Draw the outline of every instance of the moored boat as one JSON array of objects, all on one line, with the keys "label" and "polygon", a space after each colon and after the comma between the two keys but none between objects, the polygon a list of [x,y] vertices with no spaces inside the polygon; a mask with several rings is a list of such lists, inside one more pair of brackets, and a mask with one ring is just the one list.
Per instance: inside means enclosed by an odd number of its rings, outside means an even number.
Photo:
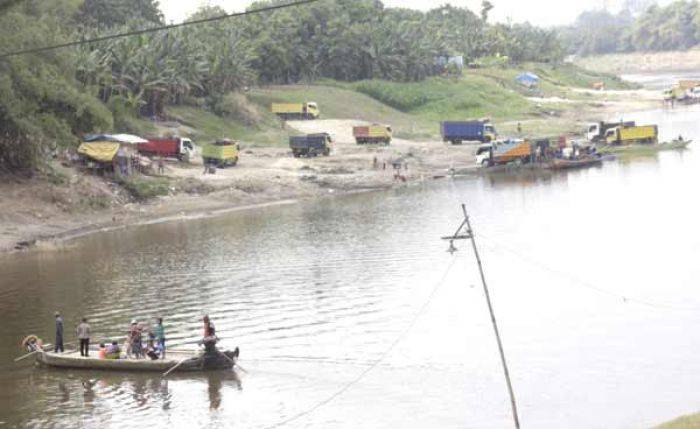
[{"label": "moored boat", "polygon": [[553,159],[549,165],[549,169],[560,170],[567,169],[580,168],[602,164],[602,158],[590,156],[591,157],[587,157],[576,159],[565,159],[557,158]]}]

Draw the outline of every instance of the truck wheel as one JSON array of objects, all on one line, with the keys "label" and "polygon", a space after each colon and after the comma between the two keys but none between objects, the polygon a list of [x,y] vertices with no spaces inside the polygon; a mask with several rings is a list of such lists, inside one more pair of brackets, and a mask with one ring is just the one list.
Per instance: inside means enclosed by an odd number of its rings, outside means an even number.
[{"label": "truck wheel", "polygon": [[328,148],[326,148],[323,153],[324,156],[329,156],[330,154],[330,149]]},{"label": "truck wheel", "polygon": [[237,157],[233,159],[230,164],[231,166],[235,166],[236,165],[238,161],[238,157]]},{"label": "truck wheel", "polygon": [[481,163],[482,167],[489,167],[491,164],[489,159],[483,159]]}]

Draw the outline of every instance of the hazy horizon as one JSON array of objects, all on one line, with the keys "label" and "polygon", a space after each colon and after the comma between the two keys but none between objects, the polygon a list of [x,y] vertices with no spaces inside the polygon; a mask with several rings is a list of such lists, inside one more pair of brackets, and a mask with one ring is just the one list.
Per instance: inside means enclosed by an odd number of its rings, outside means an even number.
[{"label": "hazy horizon", "polygon": [[[588,10],[606,8],[612,11],[618,11],[625,0],[581,0],[573,4],[566,4],[560,0],[531,0],[527,3],[520,0],[490,0],[494,7],[490,14],[491,20],[503,22],[529,22],[536,25],[545,26],[565,25],[572,23],[581,12]],[[161,7],[168,22],[179,22],[203,5],[221,6],[229,12],[244,10],[253,0],[160,0]],[[461,7],[467,7],[478,14],[481,6],[481,0],[416,0],[409,2],[398,0],[382,0],[387,7],[405,7],[422,10],[427,10],[435,8],[447,3]],[[657,3],[666,4],[669,0],[662,0]]]}]

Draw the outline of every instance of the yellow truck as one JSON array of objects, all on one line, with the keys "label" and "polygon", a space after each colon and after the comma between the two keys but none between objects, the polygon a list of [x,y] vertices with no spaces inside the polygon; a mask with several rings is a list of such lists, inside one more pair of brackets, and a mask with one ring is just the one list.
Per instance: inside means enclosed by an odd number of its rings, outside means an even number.
[{"label": "yellow truck", "polygon": [[320,112],[317,103],[313,102],[307,102],[303,103],[273,103],[271,106],[271,111],[283,119],[318,119],[320,116]]},{"label": "yellow truck", "polygon": [[214,142],[215,143],[205,144],[202,148],[202,158],[204,165],[214,165],[220,168],[228,166],[235,166],[239,159],[240,146],[238,142],[227,139],[221,139]]},{"label": "yellow truck", "polygon": [[390,125],[373,124],[368,126],[354,126],[352,130],[357,144],[370,144],[381,143],[387,145],[391,142],[392,136],[392,129]]},{"label": "yellow truck", "polygon": [[606,132],[605,139],[606,143],[612,145],[646,144],[654,144],[658,143],[658,127],[655,125],[647,125],[643,126],[635,126],[627,127],[621,126],[610,129]]}]

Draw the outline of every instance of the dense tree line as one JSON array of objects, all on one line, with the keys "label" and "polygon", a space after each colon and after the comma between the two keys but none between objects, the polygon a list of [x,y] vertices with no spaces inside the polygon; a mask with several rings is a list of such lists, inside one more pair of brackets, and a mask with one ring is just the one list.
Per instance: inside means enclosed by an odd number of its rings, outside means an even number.
[{"label": "dense tree line", "polygon": [[655,2],[636,0],[638,1],[628,1],[619,13],[613,14],[605,10],[590,11],[582,13],[573,25],[559,29],[560,39],[568,52],[582,55],[621,52],[679,50],[690,48],[700,44],[700,3],[696,0],[678,0],[665,6],[659,6]]},{"label": "dense tree line", "polygon": [[[215,108],[225,95],[253,84],[290,83],[326,78],[342,80],[385,79],[399,81],[417,81],[445,71],[436,59],[461,55],[467,63],[485,56],[498,56],[513,61],[558,61],[563,53],[554,32],[523,24],[490,24],[487,17],[493,5],[485,0],[479,13],[446,5],[427,12],[401,8],[387,8],[378,0],[325,0],[311,5],[247,17],[91,44],[74,48],[0,59],[0,169],[35,168],[38,160],[62,147],[74,144],[78,136],[86,132],[128,128],[128,118],[138,115],[150,116],[163,114],[167,105],[195,102]],[[0,52],[104,35],[162,24],[164,19],[156,0],[0,0]],[[194,19],[223,14],[223,9],[205,6],[189,18]],[[250,9],[280,3],[284,0],[266,0],[251,5]]]}]

